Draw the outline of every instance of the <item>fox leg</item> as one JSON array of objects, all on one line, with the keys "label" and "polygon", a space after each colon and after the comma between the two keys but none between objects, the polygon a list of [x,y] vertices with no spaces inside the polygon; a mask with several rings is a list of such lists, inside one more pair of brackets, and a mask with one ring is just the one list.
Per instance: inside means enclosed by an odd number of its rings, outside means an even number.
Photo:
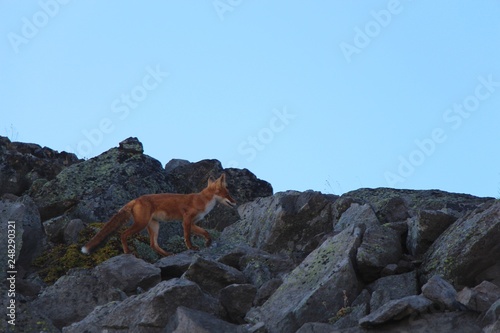
[{"label": "fox leg", "polygon": [[136,222],[134,222],[134,224],[129,228],[122,233],[121,237],[121,241],[124,253],[130,253],[130,251],[128,247],[127,242],[128,237],[129,237],[134,234],[137,233],[143,229],[144,229],[143,225],[140,224]]},{"label": "fox leg", "polygon": [[200,227],[195,224],[192,224],[191,228],[192,232],[205,238],[205,246],[208,247],[210,246],[212,241],[211,238],[210,234],[203,228]]},{"label": "fox leg", "polygon": [[186,246],[189,249],[196,250],[200,249],[197,247],[192,245],[191,240],[191,231],[193,224],[193,220],[194,219],[189,216],[184,216],[183,220],[183,224],[184,238]]},{"label": "fox leg", "polygon": [[157,242],[159,230],[159,223],[157,220],[151,219],[147,227],[147,230],[149,234],[150,238],[150,247],[158,253],[163,256],[168,256],[173,254],[164,250],[158,245],[158,240]]},{"label": "fox leg", "polygon": [[124,253],[130,253],[127,243],[127,239],[132,235],[137,233],[144,229],[148,224],[149,220],[151,219],[151,215],[147,207],[142,208],[141,206],[135,206],[132,210],[133,220],[134,222],[131,227],[124,231],[121,236],[121,241]]}]

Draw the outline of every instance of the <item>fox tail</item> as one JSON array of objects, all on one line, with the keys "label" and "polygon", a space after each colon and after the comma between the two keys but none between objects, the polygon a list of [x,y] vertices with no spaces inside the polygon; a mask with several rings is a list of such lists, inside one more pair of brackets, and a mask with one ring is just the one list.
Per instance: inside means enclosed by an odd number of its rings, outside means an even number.
[{"label": "fox tail", "polygon": [[88,254],[111,234],[127,222],[128,222],[132,215],[132,209],[136,200],[132,200],[123,207],[121,208],[119,212],[114,215],[93,238],[88,241],[81,249],[81,253]]}]

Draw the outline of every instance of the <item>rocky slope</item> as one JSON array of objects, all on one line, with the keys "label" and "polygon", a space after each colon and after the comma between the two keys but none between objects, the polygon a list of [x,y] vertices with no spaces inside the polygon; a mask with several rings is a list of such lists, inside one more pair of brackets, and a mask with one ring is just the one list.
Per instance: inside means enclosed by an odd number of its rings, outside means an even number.
[{"label": "rocky slope", "polygon": [[[32,144],[14,143],[0,136],[0,202],[2,306],[15,322],[15,327],[2,320],[1,332],[299,332],[303,333],[342,332],[500,332],[500,200],[433,190],[426,191],[398,190],[386,188],[355,190],[339,197],[312,191],[273,193],[272,186],[245,169],[224,169],[218,160],[205,160],[194,163],[173,159],[164,167],[155,159],[143,153],[142,145],[135,137],[125,140],[117,147],[87,161]],[[153,254],[142,235],[133,240],[134,254],[123,255],[117,238],[110,238],[107,245],[90,256],[81,255],[77,250],[96,230],[126,202],[145,193],[173,192],[185,193],[201,191],[210,176],[218,177],[223,171],[227,174],[229,190],[240,205],[235,210],[219,205],[201,222],[216,239],[211,247],[197,251],[184,251],[180,222],[165,223],[161,225],[160,245],[176,255],[160,258]],[[8,262],[14,255],[8,241],[15,242],[15,279]],[[8,231],[15,223],[15,234]]]}]

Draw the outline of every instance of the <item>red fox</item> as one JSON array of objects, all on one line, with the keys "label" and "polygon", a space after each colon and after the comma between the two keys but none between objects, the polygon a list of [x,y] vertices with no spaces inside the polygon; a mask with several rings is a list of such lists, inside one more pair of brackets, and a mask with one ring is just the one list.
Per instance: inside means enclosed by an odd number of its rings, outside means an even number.
[{"label": "red fox", "polygon": [[211,238],[208,232],[195,224],[213,209],[217,201],[229,207],[233,207],[237,204],[227,189],[226,177],[223,173],[217,180],[209,179],[207,187],[198,193],[186,194],[172,194],[168,193],[144,195],[129,202],[119,210],[89,242],[81,248],[82,253],[88,254],[94,248],[106,239],[108,235],[115,231],[132,217],[134,221],[131,227],[124,231],[121,236],[121,241],[124,253],[130,253],[127,243],[128,237],[146,228],[149,234],[151,248],[164,257],[172,254],[160,248],[157,241],[159,228],[159,221],[178,220],[183,220],[184,239],[187,248],[197,250],[192,244],[190,237],[192,232],[204,237],[206,246],[211,245]]}]

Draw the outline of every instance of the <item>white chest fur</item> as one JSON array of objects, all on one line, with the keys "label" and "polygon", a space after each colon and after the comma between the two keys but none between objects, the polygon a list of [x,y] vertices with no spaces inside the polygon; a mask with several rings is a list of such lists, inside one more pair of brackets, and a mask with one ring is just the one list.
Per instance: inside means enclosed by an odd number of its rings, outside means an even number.
[{"label": "white chest fur", "polygon": [[196,221],[198,221],[204,218],[214,207],[216,203],[216,199],[215,197],[210,201],[209,201],[205,207],[205,210],[200,213],[196,216]]}]

